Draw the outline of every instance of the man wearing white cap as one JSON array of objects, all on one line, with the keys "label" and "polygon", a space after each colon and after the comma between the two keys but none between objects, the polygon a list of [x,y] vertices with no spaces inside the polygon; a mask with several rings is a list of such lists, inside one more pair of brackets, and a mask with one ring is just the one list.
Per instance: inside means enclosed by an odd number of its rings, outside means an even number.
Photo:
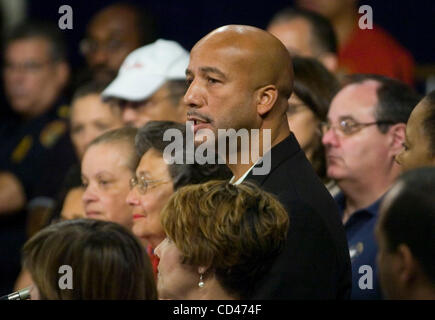
[{"label": "man wearing white cap", "polygon": [[181,122],[186,122],[186,109],[182,99],[186,89],[185,70],[189,61],[189,53],[176,42],[160,39],[155,42],[137,49],[128,55],[121,66],[117,76],[102,93],[102,98],[121,107],[123,111],[123,119],[125,124],[140,127],[149,121],[162,120]]}]

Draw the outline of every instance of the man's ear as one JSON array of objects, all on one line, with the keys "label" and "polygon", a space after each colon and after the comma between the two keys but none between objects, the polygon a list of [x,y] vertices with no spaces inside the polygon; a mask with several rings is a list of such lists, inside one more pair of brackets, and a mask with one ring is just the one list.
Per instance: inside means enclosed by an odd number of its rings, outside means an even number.
[{"label": "man's ear", "polygon": [[278,90],[275,85],[268,85],[258,89],[257,98],[258,96],[257,105],[257,113],[261,116],[263,116],[271,110],[275,104],[276,101],[278,97]]},{"label": "man's ear", "polygon": [[414,279],[418,268],[417,262],[408,246],[404,244],[400,244],[397,248],[396,254],[398,267],[397,265],[398,278],[402,284],[406,284]]},{"label": "man's ear", "polygon": [[403,123],[399,123],[393,125],[389,128],[388,133],[390,135],[389,144],[390,149],[394,157],[402,151],[403,147],[403,143],[405,140],[406,126],[407,125]]}]

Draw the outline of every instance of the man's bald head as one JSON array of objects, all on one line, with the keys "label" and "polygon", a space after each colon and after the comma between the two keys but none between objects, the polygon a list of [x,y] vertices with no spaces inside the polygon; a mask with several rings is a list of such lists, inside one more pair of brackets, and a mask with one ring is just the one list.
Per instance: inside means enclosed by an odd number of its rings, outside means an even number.
[{"label": "man's bald head", "polygon": [[279,40],[265,31],[254,27],[237,25],[230,25],[216,29],[199,41],[192,49],[186,75],[189,87],[184,97],[184,101],[188,107],[187,119],[194,122],[194,132],[201,129],[211,129],[217,138],[218,129],[271,129],[272,137],[272,145],[286,137],[289,133],[289,129],[286,116],[286,111],[288,107],[288,99],[292,91],[293,72],[290,54]]},{"label": "man's bald head", "polygon": [[255,27],[242,25],[227,25],[219,28],[213,31],[200,40],[192,49],[192,55],[198,50],[215,50],[226,51],[231,54],[231,58],[238,64],[242,66],[244,71],[250,76],[253,86],[258,87],[268,85],[275,85],[279,91],[280,95],[289,97],[292,91],[293,81],[292,63],[291,58],[287,50],[281,42],[275,37],[269,33],[261,29]]}]

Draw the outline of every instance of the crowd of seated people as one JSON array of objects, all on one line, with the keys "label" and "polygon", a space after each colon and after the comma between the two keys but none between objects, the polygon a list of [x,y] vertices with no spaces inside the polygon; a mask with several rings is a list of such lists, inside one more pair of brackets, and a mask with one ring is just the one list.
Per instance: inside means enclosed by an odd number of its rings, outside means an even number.
[{"label": "crowd of seated people", "polygon": [[[190,53],[176,41],[158,38],[152,18],[139,8],[125,4],[110,5],[93,15],[80,46],[87,67],[71,76],[64,39],[54,25],[30,20],[12,30],[5,42],[3,82],[7,101],[15,116],[0,121],[0,296],[23,288],[35,300],[262,299],[364,299],[435,299],[434,285],[435,121],[435,90],[422,97],[412,86],[412,60],[408,53],[377,25],[369,37],[356,27],[356,0],[319,5],[321,1],[297,0],[297,7],[277,12],[265,30],[247,25],[225,25],[197,40]],[[69,288],[67,275],[63,277],[67,290],[60,288],[61,269],[68,274],[68,266],[74,270],[74,288]],[[383,45],[359,58],[367,49],[357,45],[359,41],[383,41]],[[376,63],[367,68],[366,58]]]}]

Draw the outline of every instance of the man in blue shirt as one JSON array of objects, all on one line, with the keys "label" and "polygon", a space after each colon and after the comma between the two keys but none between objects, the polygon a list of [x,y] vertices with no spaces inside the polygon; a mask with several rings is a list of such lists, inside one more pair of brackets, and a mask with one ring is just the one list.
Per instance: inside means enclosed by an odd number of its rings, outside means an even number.
[{"label": "man in blue shirt", "polygon": [[380,76],[370,75],[356,75],[350,76],[343,87],[332,100],[326,123],[322,127],[327,163],[327,175],[335,180],[342,191],[336,198],[347,237],[352,266],[352,299],[380,299],[381,296],[375,263],[377,248],[374,235],[374,227],[378,217],[378,207],[383,196],[393,183],[400,172],[400,167],[395,161],[395,156],[401,151],[405,136],[406,123],[413,108],[419,101],[419,97],[412,89],[397,81]]}]

